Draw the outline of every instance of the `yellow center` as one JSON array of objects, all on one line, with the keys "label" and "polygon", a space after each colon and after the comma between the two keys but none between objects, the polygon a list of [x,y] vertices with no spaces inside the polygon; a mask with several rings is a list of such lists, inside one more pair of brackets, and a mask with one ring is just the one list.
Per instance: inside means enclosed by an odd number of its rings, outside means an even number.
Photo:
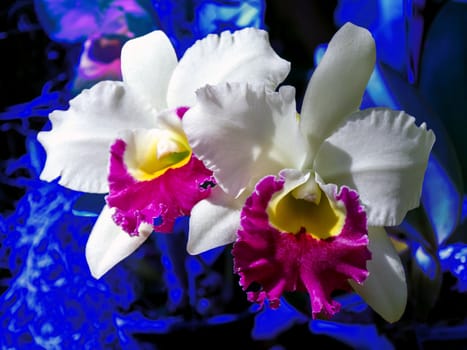
[{"label": "yellow center", "polygon": [[[305,232],[312,235],[315,239],[325,239],[339,235],[345,222],[346,212],[345,207],[340,203],[329,198],[318,186],[314,186],[312,194],[309,192],[305,195],[300,189],[309,188],[308,184],[306,183],[291,191],[284,193],[280,193],[272,199],[267,210],[270,221],[274,227],[281,231],[293,233]],[[301,195],[297,199],[297,193]]]},{"label": "yellow center", "polygon": [[137,132],[133,140],[127,144],[125,155],[125,163],[130,174],[136,179],[140,181],[148,181],[160,176],[170,169],[180,168],[189,162],[192,152],[185,135],[180,134],[169,130],[146,130]]}]

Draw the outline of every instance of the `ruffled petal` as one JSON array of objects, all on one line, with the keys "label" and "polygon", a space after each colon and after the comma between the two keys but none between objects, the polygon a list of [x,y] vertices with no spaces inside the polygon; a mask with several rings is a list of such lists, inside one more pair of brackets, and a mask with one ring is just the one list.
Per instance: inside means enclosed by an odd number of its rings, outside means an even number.
[{"label": "ruffled petal", "polygon": [[[271,226],[267,210],[268,204],[275,194],[286,188],[288,172],[281,172],[281,177],[268,176],[261,180],[256,187],[255,191],[247,200],[241,215],[241,228],[238,233],[238,238],[233,247],[234,269],[240,276],[240,284],[245,291],[254,283],[260,284],[260,290],[247,292],[249,300],[263,304],[266,298],[272,308],[277,308],[283,292],[305,291],[309,293],[313,318],[320,316],[329,318],[339,310],[341,305],[330,296],[335,290],[349,290],[348,278],[352,278],[361,282],[367,277],[366,262],[371,256],[367,248],[368,242],[365,213],[359,202],[357,193],[345,187],[341,188],[340,192],[333,194],[331,200],[339,202],[345,207],[346,217],[345,222],[339,235],[326,239],[316,239],[304,230],[297,233],[282,232]],[[292,173],[294,183],[299,179]]]},{"label": "ruffled petal", "polygon": [[107,176],[108,170],[110,145],[116,138],[120,130],[136,127],[153,127],[155,122],[155,113],[148,105],[140,104],[121,82],[104,81],[97,84],[89,90],[85,90],[71,101],[69,109],[65,111],[58,110],[51,113],[52,130],[40,132],[38,138],[47,153],[46,163],[40,178],[49,182],[60,176],[59,183],[64,186],[74,190],[93,193],[104,193],[108,192]]},{"label": "ruffled petal", "polygon": [[401,111],[394,111],[386,109],[371,109],[354,113],[343,126],[324,142],[316,157],[314,168],[326,182],[349,186],[357,191],[366,207],[369,226],[391,226],[400,224],[408,210],[415,208],[419,205],[422,185],[430,152],[435,140],[433,132],[426,129],[425,123],[417,127],[414,118]]},{"label": "ruffled petal", "polygon": [[194,152],[214,174],[217,182],[225,192],[233,196],[238,196],[249,183],[252,187],[260,178],[268,174],[276,173],[283,168],[299,168],[305,155],[306,141],[301,135],[295,109],[294,89],[290,87],[283,87],[277,92],[266,92],[264,86],[255,86],[239,83],[204,87],[197,92],[198,103],[187,111],[182,121],[183,127]]},{"label": "ruffled petal", "polygon": [[361,284],[350,281],[353,288],[369,305],[376,312],[389,322],[396,322],[403,314],[405,310],[407,301],[407,287],[404,270],[399,256],[383,227],[369,227],[369,237],[370,241],[369,248],[372,254],[372,259],[368,262],[367,266],[369,273],[368,278]]},{"label": "ruffled petal", "polygon": [[172,108],[179,106],[192,106],[195,102],[195,90],[207,84],[215,85],[226,82],[239,82],[264,83],[270,90],[274,90],[285,78],[288,74],[290,69],[290,63],[282,59],[275,53],[270,44],[267,32],[254,28],[246,28],[232,33],[226,31],[218,35],[210,34],[205,38],[196,42],[193,46],[186,51],[175,70],[169,84],[168,99],[168,105]]},{"label": "ruffled petal", "polygon": [[134,91],[136,95],[140,95],[155,108],[159,111],[167,107],[167,91],[170,79],[177,64],[177,59],[175,51],[168,37],[161,31],[154,31],[126,42],[122,49],[121,56],[121,65],[123,81]]},{"label": "ruffled petal", "polygon": [[115,224],[112,218],[112,209],[105,205],[92,230],[87,242],[85,252],[86,259],[92,275],[98,280],[114,266],[135,251],[149,236],[152,232],[152,227],[144,224],[139,227],[138,236],[130,236]]},{"label": "ruffled petal", "polygon": [[[172,232],[175,219],[181,216],[189,215],[192,208],[197,202],[209,196],[211,188],[202,188],[203,183],[212,179],[212,173],[204,167],[201,161],[192,156],[178,168],[177,164],[165,168],[155,177],[149,180],[139,181],[130,174],[125,155],[129,143],[134,143],[138,135],[138,130],[125,132],[111,147],[111,154],[109,180],[110,191],[106,198],[108,205],[115,209],[114,218],[115,222],[131,235],[137,234],[138,229],[142,223],[152,225],[154,230],[158,232]],[[151,133],[152,130],[139,130],[140,133]]]},{"label": "ruffled petal", "polygon": [[339,29],[330,42],[326,51],[321,61],[315,70],[307,87],[301,110],[302,124],[305,132],[308,136],[310,143],[309,161],[311,162],[323,140],[327,138],[339,125],[347,115],[357,110],[360,106],[362,97],[375,63],[375,44],[370,32],[363,28],[347,23]]},{"label": "ruffled petal", "polygon": [[233,243],[236,237],[236,233],[239,228],[240,220],[240,207],[242,201],[226,195],[218,186],[212,189],[210,197],[201,201],[193,207],[190,217],[189,230],[187,249],[188,253],[194,255],[199,254],[214,248]]}]

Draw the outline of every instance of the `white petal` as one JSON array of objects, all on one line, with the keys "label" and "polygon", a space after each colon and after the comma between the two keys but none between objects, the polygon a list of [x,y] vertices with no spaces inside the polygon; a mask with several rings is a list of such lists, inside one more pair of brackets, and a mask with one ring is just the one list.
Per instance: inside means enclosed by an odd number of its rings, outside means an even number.
[{"label": "white petal", "polygon": [[183,129],[181,120],[177,113],[177,110],[172,109],[168,109],[158,113],[157,118],[157,124],[158,128],[163,129],[167,129],[180,134],[184,136],[184,131]]},{"label": "white petal", "polygon": [[153,126],[155,122],[155,115],[148,105],[143,105],[137,102],[133,95],[127,91],[121,82],[104,81],[93,86],[90,90],[86,90],[70,101],[70,108],[65,111],[58,110],[51,113],[52,130],[39,133],[38,138],[47,153],[46,163],[41,175],[42,180],[51,181],[61,176],[59,183],[64,186],[77,191],[96,193],[104,193],[108,192],[107,178],[110,146],[116,138],[120,130],[136,127],[144,128]]},{"label": "white petal", "polygon": [[243,84],[225,84],[217,86],[208,86],[199,90],[197,94],[198,103],[187,111],[182,121],[185,132],[196,156],[203,161],[206,166],[213,171],[218,184],[223,188],[225,192],[233,196],[238,196],[247,185],[252,185],[266,174],[275,174],[283,168],[299,168],[302,163],[306,142],[300,133],[298,121],[296,115],[293,87],[282,87],[279,92],[268,92],[264,90],[264,86],[254,86]]},{"label": "white petal", "polygon": [[407,299],[407,287],[404,270],[399,256],[383,227],[369,227],[369,248],[372,254],[372,259],[367,263],[367,267],[370,274],[368,278],[360,285],[354,281],[349,281],[355,291],[366,301],[368,305],[388,322],[395,322],[400,319],[405,310]]},{"label": "white petal", "polygon": [[152,226],[144,223],[139,226],[139,236],[131,236],[114,223],[112,219],[112,209],[105,205],[92,230],[87,242],[85,252],[86,259],[91,272],[92,276],[98,279],[110,270],[114,266],[132,253],[149,237],[152,232]]},{"label": "white petal", "polygon": [[169,84],[168,99],[168,107],[189,106],[195,104],[195,90],[207,84],[213,85],[225,82],[240,82],[265,83],[269,89],[274,90],[286,77],[290,69],[290,63],[282,59],[275,53],[270,44],[267,32],[254,28],[247,28],[231,33],[226,31],[218,35],[210,34],[205,38],[196,42],[193,46],[186,51],[175,70]]},{"label": "white petal", "polygon": [[326,182],[341,185],[346,185],[356,190],[367,209],[367,217],[369,225],[376,226],[390,226],[397,225],[402,221],[408,210],[415,208],[419,205],[423,180],[427,165],[429,155],[435,139],[433,132],[427,130],[425,123],[418,127],[415,123],[415,119],[403,112],[384,109],[371,109],[354,113],[343,126],[324,142],[316,158],[314,168]]},{"label": "white petal", "polygon": [[306,91],[301,110],[302,124],[305,131],[309,138],[311,148],[310,157],[310,162],[322,141],[329,136],[348,114],[358,110],[362,97],[375,63],[375,45],[372,36],[366,29],[347,23],[333,37],[321,61],[313,74]]},{"label": "white petal", "polygon": [[236,199],[225,194],[219,187],[215,187],[212,192],[210,197],[197,203],[193,208],[190,215],[189,230],[187,249],[188,253],[194,255],[199,254],[214,248],[229,244],[234,242],[236,238],[236,234],[240,226],[240,211],[245,198],[243,197]]},{"label": "white petal", "polygon": [[167,90],[173,71],[177,64],[177,59],[176,54],[168,37],[161,31],[154,31],[143,36],[132,39],[126,42],[122,49],[121,57],[122,65],[121,65],[123,81],[138,95],[142,96],[148,101],[159,111],[167,107]]}]

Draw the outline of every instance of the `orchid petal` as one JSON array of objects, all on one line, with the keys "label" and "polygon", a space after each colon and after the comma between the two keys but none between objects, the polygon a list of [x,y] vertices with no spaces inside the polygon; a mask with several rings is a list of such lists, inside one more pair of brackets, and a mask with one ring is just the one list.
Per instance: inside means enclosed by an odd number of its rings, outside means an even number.
[{"label": "orchid petal", "polygon": [[122,49],[121,56],[121,65],[123,81],[138,95],[142,96],[155,108],[159,111],[167,107],[166,96],[170,78],[177,64],[177,59],[175,51],[168,37],[161,31],[153,31],[153,32],[126,42]]},{"label": "orchid petal", "polygon": [[385,109],[370,109],[354,113],[343,126],[324,142],[318,153],[315,161],[314,168],[326,182],[341,185],[346,185],[356,190],[367,209],[367,215],[369,226],[391,226],[400,224],[407,212],[419,205],[423,180],[430,152],[435,140],[433,132],[427,130],[425,123],[418,127],[415,123],[415,119],[404,112]]},{"label": "orchid petal", "polygon": [[239,228],[240,222],[240,209],[243,202],[225,194],[219,187],[214,187],[209,198],[201,201],[194,206],[191,212],[187,248],[188,253],[194,255],[202,253],[211,249],[232,243],[236,237],[236,233]]},{"label": "orchid petal", "polygon": [[400,319],[405,310],[407,299],[407,288],[404,269],[398,254],[383,227],[369,227],[369,248],[372,254],[372,259],[367,263],[367,267],[370,274],[366,280],[361,285],[351,280],[349,281],[354,290],[366,301],[371,308],[389,322],[395,322]]},{"label": "orchid petal", "polygon": [[59,183],[64,186],[74,190],[93,193],[108,193],[107,175],[108,171],[110,145],[116,138],[120,130],[135,127],[149,128],[154,126],[155,120],[155,115],[148,105],[138,103],[121,82],[104,81],[97,84],[90,89],[86,90],[70,101],[70,108],[65,111],[58,110],[51,113],[52,130],[40,132],[38,138],[47,153],[46,163],[40,178],[49,182],[60,176]]},{"label": "orchid petal", "polygon": [[195,154],[213,172],[219,186],[227,193],[233,196],[238,196],[248,184],[252,185],[265,175],[275,173],[284,168],[300,168],[306,149],[306,141],[300,133],[299,124],[296,115],[293,87],[283,87],[277,92],[266,92],[264,86],[255,86],[239,83],[216,86],[208,86],[197,91],[198,103],[187,111],[182,121],[185,132]]},{"label": "orchid petal", "polygon": [[309,154],[310,162],[315,155],[320,145],[338,126],[348,114],[358,110],[362,97],[375,63],[375,45],[370,33],[366,29],[347,23],[333,37],[321,61],[314,72],[306,90],[301,111],[303,129],[308,136],[311,149]]},{"label": "orchid petal", "polygon": [[290,63],[279,57],[272,48],[269,42],[268,33],[262,30],[254,28],[246,28],[232,33],[225,31],[218,35],[209,35],[203,39],[196,42],[192,47],[187,50],[174,71],[169,85],[168,96],[168,106],[173,108],[179,106],[192,106],[195,102],[195,91],[206,84],[215,85],[226,82],[240,82],[263,83],[272,91],[285,79],[290,69]]},{"label": "orchid petal", "polygon": [[91,272],[92,276],[98,279],[110,270],[114,266],[135,251],[139,246],[145,242],[152,232],[152,226],[147,224],[139,225],[139,236],[131,236],[125,232],[118,226],[114,222],[112,218],[113,212],[108,206],[105,206],[98,218],[92,230],[86,245],[85,253],[87,262]]}]

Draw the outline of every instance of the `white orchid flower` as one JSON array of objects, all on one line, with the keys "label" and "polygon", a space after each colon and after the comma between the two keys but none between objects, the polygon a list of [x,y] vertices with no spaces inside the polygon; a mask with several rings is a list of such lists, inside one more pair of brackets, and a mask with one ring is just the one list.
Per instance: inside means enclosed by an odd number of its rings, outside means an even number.
[{"label": "white orchid flower", "polygon": [[57,178],[60,184],[74,190],[93,193],[108,193],[105,206],[96,222],[86,246],[86,256],[92,275],[98,278],[140,246],[153,231],[170,232],[176,217],[187,215],[195,203],[209,194],[210,190],[200,186],[213,176],[193,154],[181,126],[181,119],[189,106],[195,102],[195,90],[207,84],[251,81],[265,84],[272,92],[289,72],[290,64],[275,53],[269,44],[267,31],[249,28],[232,33],[226,31],[219,35],[209,35],[189,48],[179,62],[169,40],[163,32],[156,31],[126,42],[121,52],[121,66],[123,81],[104,81],[81,93],[70,101],[70,108],[65,111],[54,111],[50,116],[52,130],[39,133],[38,138],[47,151],[46,163],[40,178],[51,182]]},{"label": "white orchid flower", "polygon": [[333,291],[353,287],[377,313],[390,322],[398,321],[405,309],[407,294],[404,270],[398,255],[383,227],[400,224],[408,210],[418,206],[427,161],[436,136],[423,125],[417,126],[414,118],[403,112],[380,108],[359,110],[363,94],[375,62],[375,48],[373,39],[367,30],[348,23],[335,34],[308,85],[299,117],[296,112],[294,88],[285,85],[274,93],[257,84],[234,83],[200,88],[197,93],[198,102],[185,114],[182,124],[194,153],[213,173],[217,184],[210,197],[197,203],[191,211],[188,250],[193,255],[235,241],[233,248],[235,271],[239,274],[242,287],[246,290],[255,282],[262,287],[257,291],[248,291],[248,299],[262,304],[267,298],[271,307],[277,307],[282,293],[288,291],[308,291],[313,316],[330,317],[339,310],[339,304],[330,297]]}]

